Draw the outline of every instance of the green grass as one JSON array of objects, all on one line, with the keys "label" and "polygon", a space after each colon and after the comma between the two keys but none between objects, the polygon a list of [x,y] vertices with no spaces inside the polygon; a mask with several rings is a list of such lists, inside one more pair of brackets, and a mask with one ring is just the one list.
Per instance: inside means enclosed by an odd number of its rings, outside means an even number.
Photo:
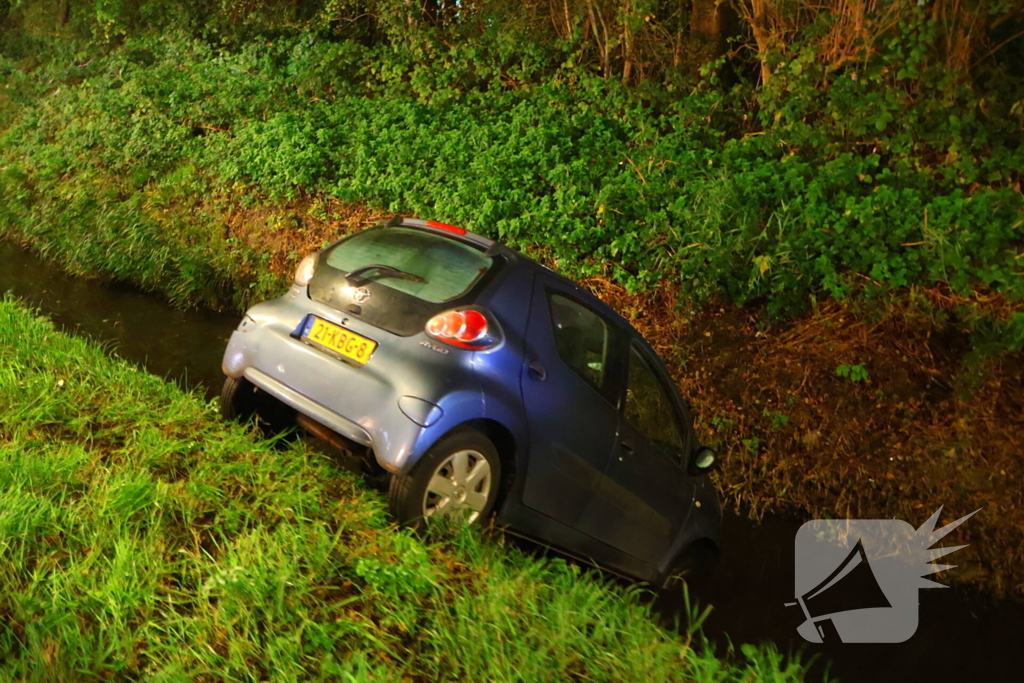
[{"label": "green grass", "polygon": [[701,641],[659,628],[640,594],[560,560],[537,559],[468,532],[420,537],[391,527],[380,496],[323,454],[299,444],[281,446],[258,440],[243,427],[221,423],[212,406],[82,340],[58,331],[8,296],[0,306],[0,679],[24,681],[132,680],[273,681],[707,681],[801,681],[804,667],[767,647],[746,647],[731,660],[716,660]]}]

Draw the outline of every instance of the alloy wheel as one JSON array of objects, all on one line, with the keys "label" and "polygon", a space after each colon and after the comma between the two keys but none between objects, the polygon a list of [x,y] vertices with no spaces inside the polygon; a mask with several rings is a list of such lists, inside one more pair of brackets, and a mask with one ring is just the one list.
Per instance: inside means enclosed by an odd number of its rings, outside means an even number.
[{"label": "alloy wheel", "polygon": [[447,457],[435,470],[426,487],[423,503],[423,514],[424,518],[445,517],[463,518],[466,523],[474,522],[486,506],[491,492],[492,480],[491,468],[486,458],[476,450],[460,450]]}]

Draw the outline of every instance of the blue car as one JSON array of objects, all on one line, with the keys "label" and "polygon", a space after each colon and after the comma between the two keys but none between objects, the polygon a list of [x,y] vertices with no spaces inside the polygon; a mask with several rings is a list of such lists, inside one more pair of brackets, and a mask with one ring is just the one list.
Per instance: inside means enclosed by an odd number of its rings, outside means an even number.
[{"label": "blue car", "polygon": [[649,344],[618,313],[572,282],[497,242],[448,224],[396,217],[383,225],[358,232],[306,258],[299,264],[293,285],[284,296],[252,306],[232,336],[222,361],[226,380],[220,402],[226,419],[257,419],[278,429],[296,421],[314,433],[365,451],[390,475],[389,506],[400,524],[416,524],[431,517],[454,516],[472,523],[496,514],[497,525],[623,575],[660,584],[718,547],[721,513],[714,488],[705,474],[716,465],[714,453],[699,445],[688,410],[664,366]]}]

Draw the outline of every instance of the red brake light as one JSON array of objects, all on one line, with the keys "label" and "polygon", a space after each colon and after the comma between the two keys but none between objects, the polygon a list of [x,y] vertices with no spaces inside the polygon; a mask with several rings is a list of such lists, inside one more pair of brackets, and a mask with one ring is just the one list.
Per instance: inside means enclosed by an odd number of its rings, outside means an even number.
[{"label": "red brake light", "polygon": [[463,320],[463,324],[461,328],[455,335],[458,340],[465,342],[470,342],[478,340],[486,334],[487,328],[487,321],[483,314],[474,310],[466,310],[461,313]]},{"label": "red brake light", "polygon": [[469,345],[482,339],[486,336],[488,326],[486,317],[478,311],[470,309],[467,310],[449,311],[434,316],[426,323],[426,331],[431,335],[456,346],[476,348]]},{"label": "red brake light", "polygon": [[443,230],[460,235],[465,235],[467,231],[463,228],[442,223],[434,221],[427,221],[427,225],[431,227]]}]

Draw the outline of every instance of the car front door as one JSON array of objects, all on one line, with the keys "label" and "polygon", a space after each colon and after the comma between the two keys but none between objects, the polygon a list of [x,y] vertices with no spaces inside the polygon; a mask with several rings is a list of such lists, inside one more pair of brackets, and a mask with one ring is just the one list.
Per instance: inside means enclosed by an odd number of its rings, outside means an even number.
[{"label": "car front door", "polygon": [[579,530],[655,566],[662,560],[688,517],[696,490],[696,481],[686,473],[686,455],[692,447],[673,393],[659,371],[648,350],[634,340],[628,351],[626,390],[622,400],[618,441],[600,485],[576,524]]},{"label": "car front door", "polygon": [[621,329],[586,303],[584,297],[553,278],[539,274],[535,281],[528,325],[521,385],[529,432],[529,456],[523,494],[523,504],[570,526],[575,522],[607,468],[616,440],[618,417],[616,402],[620,387],[617,377],[622,372],[611,361],[622,342]]}]

